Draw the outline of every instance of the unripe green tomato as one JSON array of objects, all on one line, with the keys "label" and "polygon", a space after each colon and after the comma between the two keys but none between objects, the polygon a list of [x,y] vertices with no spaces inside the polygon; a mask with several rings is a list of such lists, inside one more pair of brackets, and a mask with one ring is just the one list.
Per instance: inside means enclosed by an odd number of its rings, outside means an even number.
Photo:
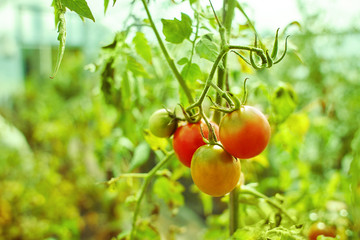
[{"label": "unripe green tomato", "polygon": [[168,138],[174,133],[177,128],[177,120],[172,116],[170,116],[169,112],[165,109],[159,109],[152,114],[149,120],[149,128],[152,134],[158,137],[164,138]]}]

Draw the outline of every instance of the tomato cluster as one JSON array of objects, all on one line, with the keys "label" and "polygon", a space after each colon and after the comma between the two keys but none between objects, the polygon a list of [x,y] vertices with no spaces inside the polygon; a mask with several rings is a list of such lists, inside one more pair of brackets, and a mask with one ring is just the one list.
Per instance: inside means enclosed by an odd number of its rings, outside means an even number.
[{"label": "tomato cluster", "polygon": [[233,190],[239,183],[241,174],[241,168],[240,159],[246,159],[255,157],[265,149],[270,139],[270,126],[265,116],[258,110],[254,107],[243,105],[239,109],[227,114],[222,118],[219,126],[214,123],[210,123],[219,142],[207,144],[204,142],[204,138],[209,139],[209,129],[203,120],[195,123],[191,123],[187,122],[179,126],[177,120],[166,112],[160,110],[154,113],[150,120],[150,131],[155,135],[161,137],[170,137],[173,133],[173,147],[177,157],[183,165],[191,168],[191,175],[194,182],[201,191],[212,196],[221,196],[226,194]]}]

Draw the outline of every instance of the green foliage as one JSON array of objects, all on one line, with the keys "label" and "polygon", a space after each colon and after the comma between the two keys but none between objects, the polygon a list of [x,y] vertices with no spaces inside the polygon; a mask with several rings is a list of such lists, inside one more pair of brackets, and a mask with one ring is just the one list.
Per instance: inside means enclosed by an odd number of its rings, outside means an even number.
[{"label": "green foliage", "polygon": [[177,44],[182,43],[185,39],[189,39],[190,36],[192,32],[192,21],[190,17],[186,14],[185,13],[181,13],[181,20],[179,20],[175,18],[173,20],[161,19],[161,21],[163,25],[163,33],[166,38],[164,39],[169,42]]},{"label": "green foliage", "polygon": [[86,0],[54,0],[56,1],[60,1],[63,6],[64,4],[64,6],[72,11],[76,12],[79,16],[93,20],[95,22],[94,16],[93,15],[90,9],[87,4]]},{"label": "green foliage", "polygon": [[[161,19],[155,25],[163,25],[163,33],[159,38],[167,41],[165,51],[149,32],[147,17],[142,10],[132,12],[123,31],[114,34],[114,40],[101,49],[100,57],[91,65],[97,72],[84,74],[82,61],[69,52],[62,64],[63,68],[54,80],[28,79],[23,91],[1,106],[0,143],[0,239],[129,239],[133,228],[131,221],[138,203],[135,239],[281,239],[296,240],[305,239],[310,225],[316,221],[324,221],[337,227],[337,239],[346,240],[358,239],[360,220],[360,165],[359,94],[359,62],[335,50],[331,58],[326,54],[341,47],[345,36],[330,29],[321,35],[322,27],[330,27],[320,17],[303,13],[302,32],[295,31],[289,41],[289,52],[283,61],[269,69],[254,70],[230,51],[227,55],[228,66],[224,83],[235,96],[242,98],[244,78],[248,77],[248,104],[260,108],[269,118],[272,129],[270,144],[262,154],[252,159],[240,161],[247,185],[240,190],[240,228],[230,238],[228,228],[230,211],[226,208],[230,197],[212,198],[200,192],[194,187],[189,171],[174,158],[169,158],[166,164],[156,171],[152,171],[171,151],[171,139],[156,138],[148,129],[148,119],[153,111],[162,107],[175,108],[179,116],[183,116],[178,104],[188,107],[190,102],[181,85],[181,79],[189,86],[191,96],[198,100],[204,85],[197,83],[209,77],[211,66],[222,49],[218,29],[210,8],[195,0],[163,3],[168,7],[178,6],[176,2],[189,2],[196,17],[182,13],[180,19]],[[65,25],[66,8],[95,21],[86,1],[53,1],[60,42],[58,60],[54,75],[59,67],[64,52],[66,32]],[[244,12],[248,8],[239,6],[240,12],[235,11],[237,19],[234,23],[230,42],[248,42],[252,47],[255,32],[264,43],[268,42],[267,35],[255,31],[255,25]],[[209,108],[210,102],[204,101],[204,111],[210,118],[214,112]],[[246,188],[255,186],[263,195],[246,192]],[[288,32],[279,32],[279,47]],[[139,1],[134,1],[132,7],[142,9]],[[212,88],[208,93],[215,100],[216,94]],[[104,0],[105,13],[110,1]],[[159,1],[144,1],[151,5]],[[295,225],[286,214],[295,219]],[[292,23],[285,29],[290,32]]]},{"label": "green foliage", "polygon": [[137,32],[136,35],[133,40],[137,54],[138,54],[145,60],[146,60],[150,65],[152,61],[151,49],[147,39],[146,40],[145,34],[141,32]]},{"label": "green foliage", "polygon": [[215,42],[213,42],[211,35],[205,35],[201,37],[201,38],[197,43],[195,48],[196,52],[200,57],[208,60],[214,62],[217,57],[219,52],[219,48]]}]

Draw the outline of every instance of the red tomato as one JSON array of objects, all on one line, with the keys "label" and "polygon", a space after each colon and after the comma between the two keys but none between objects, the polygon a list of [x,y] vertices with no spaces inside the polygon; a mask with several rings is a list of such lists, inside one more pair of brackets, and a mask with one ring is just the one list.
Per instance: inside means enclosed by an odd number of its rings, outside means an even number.
[{"label": "red tomato", "polygon": [[[203,132],[204,137],[208,139],[209,131],[207,126],[205,122],[201,121],[195,123],[188,123],[182,126],[178,127],[174,134],[173,142],[173,146],[175,153],[178,158],[185,166],[190,167],[192,158],[194,153],[200,146],[205,145],[201,135],[200,128],[200,122],[201,124],[201,128]],[[219,136],[219,128],[215,123],[211,123],[218,139]]]},{"label": "red tomato", "polygon": [[249,106],[242,106],[240,109],[227,114],[223,117],[220,123],[219,136],[221,142],[226,150],[232,155],[241,159],[246,159],[254,157],[262,152],[266,147],[269,141],[271,131],[270,126],[265,116],[260,111],[253,107]]},{"label": "red tomato", "polygon": [[317,222],[310,226],[308,236],[309,240],[316,240],[318,236],[322,235],[328,237],[336,237],[336,228],[331,226],[329,226],[322,222]]},{"label": "red tomato", "polygon": [[239,182],[241,172],[241,168],[240,161],[236,159],[228,153],[221,147],[217,145],[206,145],[198,148],[194,154],[192,159],[191,166],[191,175],[194,182],[197,187],[203,192],[212,196],[217,197],[227,194],[235,188]]}]

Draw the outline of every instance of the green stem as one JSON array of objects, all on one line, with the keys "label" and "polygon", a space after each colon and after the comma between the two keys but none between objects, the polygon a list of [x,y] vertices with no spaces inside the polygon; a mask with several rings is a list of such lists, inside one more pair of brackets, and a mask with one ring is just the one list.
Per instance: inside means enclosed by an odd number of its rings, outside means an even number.
[{"label": "green stem", "polygon": [[258,56],[259,54],[260,58],[266,62],[266,55],[264,51],[263,50],[263,49],[255,47],[244,46],[236,45],[229,45],[229,49],[248,50],[246,51],[255,52]]},{"label": "green stem", "polygon": [[[238,202],[239,194],[239,188],[235,188],[234,190],[230,192],[229,205],[229,233],[231,237],[234,233],[235,233],[239,226],[239,200]],[[232,23],[234,16],[235,9],[237,2],[236,0],[227,0],[224,22],[224,23],[226,31],[226,35],[227,39],[230,39],[231,35],[231,29]],[[225,57],[224,62],[224,69],[225,69],[224,73],[222,77],[226,79],[226,64],[227,60]],[[239,48],[234,48],[236,47],[240,47],[238,46],[228,45],[229,49],[241,49]],[[222,83],[219,80],[218,83]],[[247,49],[242,49],[245,50]]]},{"label": "green stem", "polygon": [[278,203],[274,201],[265,195],[259,192],[254,189],[242,186],[240,193],[241,194],[250,194],[259,198],[260,198],[264,199],[267,203],[277,209],[282,213],[289,219],[292,224],[296,224],[296,222],[284,208]]},{"label": "green stem", "polygon": [[[234,104],[231,98],[228,94],[229,93],[227,93],[218,86],[219,84],[217,85],[212,82],[210,83],[211,85],[217,92],[218,93],[217,96],[220,96],[221,100],[223,98],[227,101],[231,108]],[[221,101],[216,101],[216,104],[220,106],[221,105]],[[219,122],[213,121],[217,123]],[[218,100],[217,98],[216,100]]]},{"label": "green stem", "polygon": [[[227,94],[222,93],[218,90],[220,90],[223,92],[225,91],[221,90],[224,88],[224,79],[226,79],[226,70],[221,68],[218,68],[218,74],[216,86],[214,83],[213,86],[217,91],[216,97],[215,101],[217,105],[221,106],[222,104],[222,98],[225,97],[229,98],[227,95]],[[215,111],[212,119],[214,122],[219,123],[221,118],[221,112],[217,111]],[[225,55],[223,61],[223,66],[226,66],[227,62],[227,55]],[[227,99],[227,102],[229,102],[229,99]]]},{"label": "green stem", "polygon": [[252,22],[242,7],[238,1],[236,5],[236,6],[240,11],[246,19],[248,23],[249,24],[251,29],[253,30],[255,34],[258,38],[260,46],[262,46],[262,42],[260,38],[260,36],[257,32]]},{"label": "green stem", "polygon": [[142,199],[149,184],[155,175],[157,171],[167,163],[171,158],[174,154],[173,150],[165,156],[165,158],[160,161],[155,167],[151,169],[151,171],[147,173],[145,178],[139,191],[137,194],[137,200],[136,204],[132,221],[132,227],[130,235],[130,240],[134,239],[136,229],[136,225],[137,219],[139,212]]},{"label": "green stem", "polygon": [[239,226],[239,188],[237,187],[232,191],[230,192],[229,199],[229,213],[230,211],[229,218],[229,231],[231,237],[234,233],[235,233]]},{"label": "green stem", "polygon": [[194,103],[187,108],[187,112],[188,111],[196,107],[199,107],[202,103],[211,85],[212,80],[214,76],[216,70],[221,60],[224,56],[229,50],[227,47],[220,52],[213,65],[209,75],[205,83],[205,86],[198,101]]},{"label": "green stem", "polygon": [[[196,39],[197,41],[199,30],[200,25],[199,14],[197,13],[195,13],[197,22],[196,26],[196,30],[194,40],[190,41],[192,45],[191,53],[190,55],[189,62],[191,65],[195,51]],[[190,70],[190,68],[188,68],[185,74],[185,78],[187,77]]]},{"label": "green stem", "polygon": [[213,65],[209,75],[205,83],[205,86],[198,100],[190,105],[186,110],[187,111],[188,111],[196,107],[199,107],[202,103],[211,85],[213,77],[220,62],[227,53],[232,49],[237,49],[246,50],[251,52],[255,52],[262,58],[263,56],[266,60],[266,58],[265,54],[263,50],[255,47],[242,46],[238,45],[225,45],[217,57]]},{"label": "green stem", "polygon": [[162,40],[153,20],[147,4],[146,0],[142,0],[142,2],[144,6],[146,12],[151,26],[154,32],[159,44],[162,51],[164,55],[166,60],[173,72],[181,87],[185,93],[189,102],[193,104],[194,100],[191,94],[191,92],[185,81],[178,70],[175,64],[173,59],[170,56],[163,41]]},{"label": "green stem", "polygon": [[224,27],[225,25],[227,39],[230,39],[231,33],[231,27],[234,16],[235,9],[237,2],[236,0],[227,0],[227,4],[226,15],[224,21]]},{"label": "green stem", "polygon": [[[202,106],[199,107],[200,113],[200,114],[205,122],[207,126],[209,134],[208,138],[208,143],[212,145],[216,143],[218,139],[217,138],[214,129],[210,123],[203,110]],[[205,138],[204,140],[205,142],[207,141]],[[202,137],[204,138],[204,136]],[[200,126],[201,128],[201,125]]]}]

